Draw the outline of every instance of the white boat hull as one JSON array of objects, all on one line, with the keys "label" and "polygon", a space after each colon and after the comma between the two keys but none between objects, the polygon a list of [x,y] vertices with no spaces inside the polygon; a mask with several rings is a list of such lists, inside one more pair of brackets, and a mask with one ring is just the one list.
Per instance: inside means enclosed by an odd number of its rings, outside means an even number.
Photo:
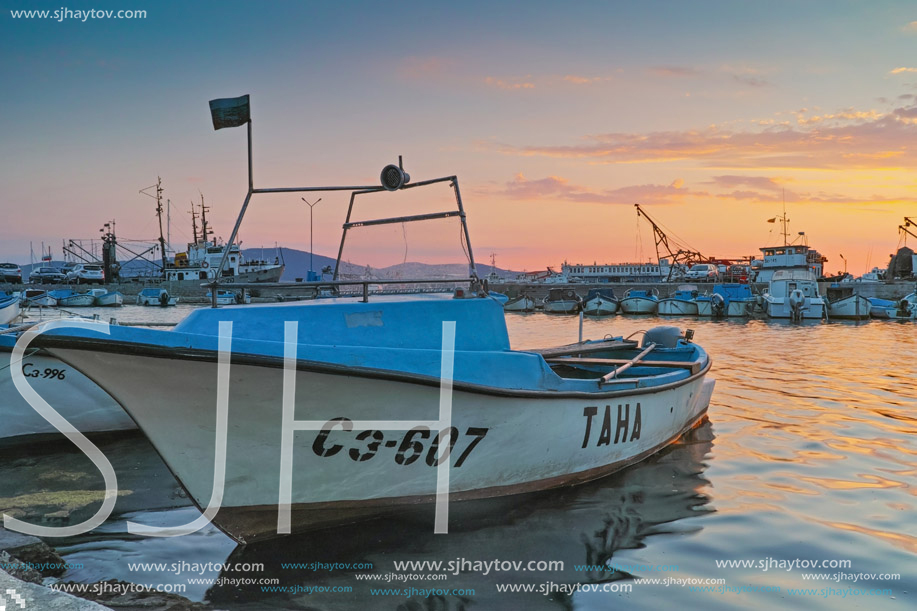
[{"label": "white boat hull", "polygon": [[[788,301],[782,298],[774,298],[769,296],[765,296],[765,303],[766,313],[770,318],[783,319],[792,319],[792,310]],[[801,318],[805,320],[818,320],[824,317],[825,304],[821,298],[807,298],[801,310]]]},{"label": "white boat hull", "polygon": [[[730,317],[741,317],[748,316],[751,310],[754,306],[755,301],[730,300],[726,306],[725,316]],[[712,300],[697,301],[698,315],[704,317],[712,317],[713,313]]]},{"label": "white boat hull", "polygon": [[163,304],[158,298],[154,298],[142,296],[138,295],[137,304],[144,306],[175,306],[178,302],[178,297],[170,297],[167,303]]},{"label": "white boat hull", "polygon": [[0,306],[0,324],[8,324],[17,318],[20,314],[20,304],[18,299],[14,299],[4,306]]},{"label": "white boat hull", "polygon": [[123,305],[123,295],[119,293],[107,293],[107,294],[96,297],[95,305],[102,307],[117,307]]},{"label": "white boat hull", "polygon": [[596,297],[588,301],[584,302],[583,309],[584,314],[594,316],[602,316],[615,314],[618,309],[618,302],[611,299],[599,297]]},{"label": "white boat hull", "polygon": [[[456,386],[452,396],[451,425],[457,439],[449,457],[450,501],[501,496],[588,481],[640,460],[674,440],[704,415],[714,386],[703,371],[685,381],[636,394],[633,389],[603,396],[500,395]],[[438,451],[435,442],[440,431],[405,426],[403,430],[342,429],[347,421],[409,420],[435,422],[439,413],[440,388],[412,381],[310,371],[302,363],[296,374],[294,420],[315,422],[327,430],[304,430],[294,433],[292,453],[292,532],[435,500]],[[149,356],[54,348],[55,353],[104,384],[115,398],[123,398],[127,409],[199,506],[208,505],[213,487],[217,377],[217,364],[210,360],[154,358]],[[247,542],[276,536],[282,441],[283,369],[242,362],[233,363],[230,374],[226,482],[223,504],[214,522],[239,541]]]},{"label": "white boat hull", "polygon": [[530,297],[526,296],[507,301],[504,305],[504,311],[511,312],[531,312],[535,310],[535,300]]},{"label": "white boat hull", "polygon": [[[116,401],[103,390],[79,371],[51,356],[42,353],[29,355],[21,361],[22,370],[27,380],[39,395],[81,432],[92,433],[135,429],[136,425]],[[0,349],[0,439],[5,443],[27,441],[31,436],[59,433],[56,429],[28,404],[15,387],[10,372],[11,351]]]},{"label": "white boat hull", "polygon": [[662,299],[658,301],[657,313],[661,315],[686,316],[693,316],[698,315],[698,302],[675,299]]},{"label": "white boat hull", "polygon": [[852,295],[837,301],[828,303],[828,314],[830,318],[845,319],[864,319],[869,318],[872,306],[867,298],[856,295]]},{"label": "white boat hull", "polygon": [[543,303],[543,308],[544,312],[548,313],[569,314],[578,312],[581,302],[573,300],[559,300],[555,301],[547,301]]},{"label": "white boat hull", "polygon": [[655,300],[642,297],[628,297],[621,300],[619,304],[619,308],[622,313],[629,314],[655,314],[659,303]]}]

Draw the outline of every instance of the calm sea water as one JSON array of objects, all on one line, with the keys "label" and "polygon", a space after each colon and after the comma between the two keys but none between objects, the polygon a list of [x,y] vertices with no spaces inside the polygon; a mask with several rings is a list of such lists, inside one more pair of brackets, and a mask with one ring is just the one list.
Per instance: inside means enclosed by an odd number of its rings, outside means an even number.
[{"label": "calm sea water", "polygon": [[[694,328],[696,341],[712,355],[717,385],[706,422],[661,453],[619,473],[584,486],[486,502],[453,511],[449,535],[432,534],[433,510],[241,548],[211,526],[195,535],[174,539],[137,538],[126,534],[126,520],[165,525],[186,523],[197,515],[149,445],[138,435],[101,442],[129,493],[118,501],[118,514],[91,535],[54,543],[69,562],[84,564],[63,579],[87,582],[115,578],[138,583],[186,586],[185,596],[225,609],[438,609],[654,609],[675,607],[713,609],[789,607],[807,609],[866,608],[914,608],[917,585],[917,324],[892,322],[787,324],[774,322],[614,317],[584,322],[585,338],[630,334],[662,323]],[[82,490],[100,486],[94,468],[76,452],[57,446],[0,454],[0,505],[57,487]],[[532,314],[507,316],[514,348],[542,347],[577,341],[578,318]],[[501,570],[509,565],[465,565],[463,571],[394,568],[397,561],[563,562],[563,570]],[[117,318],[128,321],[181,319],[189,307],[165,309],[123,308]],[[370,588],[467,589],[475,593],[407,597],[371,595]],[[276,579],[283,588],[325,587],[326,591],[270,593],[257,583],[231,584],[230,579]],[[215,564],[264,564],[264,570],[223,570]],[[444,581],[405,576],[447,573]],[[132,571],[133,562],[167,564]],[[507,584],[535,592],[500,593]],[[282,563],[308,563],[308,568],[284,569]],[[718,581],[685,585],[678,581]]]}]

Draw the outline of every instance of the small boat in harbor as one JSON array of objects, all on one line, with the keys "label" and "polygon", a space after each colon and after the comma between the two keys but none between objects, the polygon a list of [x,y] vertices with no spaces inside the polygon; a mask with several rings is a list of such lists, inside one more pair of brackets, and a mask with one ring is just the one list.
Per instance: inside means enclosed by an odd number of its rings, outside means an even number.
[{"label": "small boat in harbor", "polygon": [[543,301],[543,310],[545,313],[568,314],[578,313],[582,304],[582,299],[573,289],[567,288],[552,288]]},{"label": "small boat in harbor", "polygon": [[788,319],[795,321],[815,319],[821,319],[825,316],[826,306],[824,299],[820,296],[815,275],[810,270],[802,269],[781,269],[774,272],[767,290],[764,295],[765,311],[770,318]]},{"label": "small boat in harbor", "polygon": [[171,296],[165,289],[159,288],[145,288],[139,293],[137,299],[137,305],[150,306],[159,306],[163,307],[170,306],[175,306],[178,302],[178,298]]},{"label": "small boat in harbor", "polygon": [[619,308],[622,313],[629,314],[655,314],[658,306],[658,292],[654,287],[651,291],[631,289],[625,292],[624,297],[619,304]]},{"label": "small boat in harbor", "polygon": [[827,309],[829,319],[850,319],[859,320],[869,318],[872,307],[870,300],[857,294],[850,282],[845,284],[833,284],[826,289]]},{"label": "small boat in harbor", "polygon": [[892,306],[886,308],[886,318],[894,320],[913,320],[917,319],[917,291],[897,300],[892,302]]},{"label": "small boat in harbor", "polygon": [[78,293],[69,289],[61,289],[48,292],[48,294],[56,299],[58,307],[70,308],[77,307],[92,307],[95,303],[95,299],[93,295],[89,293]]},{"label": "small boat in harbor", "polygon": [[4,325],[8,324],[20,316],[20,296],[17,294],[12,294],[0,293],[0,325]]},{"label": "small boat in harbor", "polygon": [[21,306],[28,307],[34,306],[39,307],[57,307],[57,299],[50,295],[48,291],[41,289],[26,289],[20,296],[20,302]]},{"label": "small boat in harbor", "polygon": [[[245,293],[244,298],[242,293],[229,290],[218,290],[216,303],[219,305],[251,304],[251,294]],[[208,291],[205,297],[209,300],[212,300],[212,291]]]},{"label": "small boat in harbor", "polygon": [[505,312],[534,312],[536,305],[535,300],[526,293],[522,292],[520,295],[508,299],[506,303],[503,306]]},{"label": "small boat in harbor", "polygon": [[[512,350],[502,305],[488,296],[477,276],[456,175],[410,183],[398,164],[383,169],[381,186],[301,188],[311,191],[352,189],[350,216],[355,197],[418,187],[450,186],[458,210],[345,224],[341,252],[349,229],[376,224],[458,217],[472,276],[451,294],[424,293],[372,296],[367,281],[332,281],[337,285],[362,284],[363,295],[248,307],[198,308],[170,331],[116,326],[106,327],[108,334],[60,328],[30,337],[31,342],[85,372],[125,407],[194,501],[227,534],[244,543],[390,513],[425,503],[443,527],[442,504],[523,493],[586,482],[635,463],[667,446],[704,419],[715,382],[706,378],[713,362],[690,334],[668,326],[647,331],[640,343],[622,338],[539,351]],[[210,505],[219,483],[219,501]],[[242,225],[244,205],[235,226]]]},{"label": "small boat in harbor", "polygon": [[742,317],[749,316],[756,302],[749,285],[739,283],[715,284],[712,293],[697,297],[698,315],[704,317]]},{"label": "small boat in harbor", "polygon": [[698,305],[697,301],[699,294],[697,285],[679,285],[676,290],[670,297],[659,299],[657,311],[659,315],[690,316],[698,315]]},{"label": "small boat in harbor", "polygon": [[870,303],[870,316],[873,318],[882,319],[886,319],[890,318],[889,309],[895,310],[896,306],[896,302],[890,300],[873,297],[867,298]]},{"label": "small boat in harbor", "polygon": [[617,312],[619,303],[612,288],[594,288],[589,290],[587,295],[583,302],[583,314],[593,316],[603,316],[615,314]]},{"label": "small boat in harbor", "polygon": [[124,295],[118,291],[110,291],[106,289],[92,289],[88,292],[93,296],[95,301],[94,305],[98,307],[119,307],[123,305]]}]

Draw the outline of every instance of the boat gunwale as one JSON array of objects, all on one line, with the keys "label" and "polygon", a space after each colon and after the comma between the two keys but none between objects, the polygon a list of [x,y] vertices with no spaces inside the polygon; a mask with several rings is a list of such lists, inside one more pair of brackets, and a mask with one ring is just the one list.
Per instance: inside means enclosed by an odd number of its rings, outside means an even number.
[{"label": "boat gunwale", "polygon": [[[29,346],[47,350],[52,355],[81,371],[79,367],[54,350],[79,350],[174,360],[218,362],[219,351],[197,348],[155,346],[115,340],[77,337],[39,335],[32,340]],[[637,386],[614,390],[580,391],[533,390],[494,387],[457,380],[451,381],[454,390],[476,394],[516,398],[559,399],[579,398],[586,399],[652,394],[683,386],[706,375],[712,366],[712,359],[705,351],[706,362],[697,373],[663,384],[639,387],[639,381],[653,375],[632,379]],[[384,380],[428,386],[439,387],[442,382],[440,378],[426,375],[316,361],[297,359],[297,371]],[[283,369],[285,362],[285,357],[232,352],[230,363],[234,364]],[[533,352],[515,351],[526,354],[541,355]]]}]

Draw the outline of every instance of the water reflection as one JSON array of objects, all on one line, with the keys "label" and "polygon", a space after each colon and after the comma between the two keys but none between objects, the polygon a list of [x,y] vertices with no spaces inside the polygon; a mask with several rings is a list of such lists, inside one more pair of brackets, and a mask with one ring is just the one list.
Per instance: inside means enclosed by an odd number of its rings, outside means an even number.
[{"label": "water reflection", "polygon": [[[608,568],[577,571],[575,565],[607,566],[619,551],[643,548],[645,537],[667,533],[689,534],[703,528],[697,518],[712,511],[705,489],[710,485],[703,475],[714,437],[711,424],[706,421],[663,452],[618,474],[581,486],[535,494],[452,506],[449,535],[432,535],[432,512],[429,508],[397,519],[372,522],[236,548],[226,563],[263,564],[266,570],[256,576],[278,579],[280,587],[313,586],[352,588],[346,595],[333,592],[266,596],[259,585],[215,585],[206,597],[219,607],[256,602],[263,607],[294,609],[425,609],[506,608],[510,595],[497,593],[497,584],[564,584],[609,582],[629,578],[629,573]],[[492,571],[486,575],[471,570],[447,571],[447,580],[383,581],[389,575],[441,573],[427,569],[396,571],[394,562],[479,561],[563,561],[563,571]],[[514,608],[545,609],[572,609],[570,596],[557,592],[549,596],[537,593],[512,595]],[[372,596],[370,588],[407,588],[474,589],[474,596],[415,596],[405,602],[403,597]],[[287,563],[372,564],[372,570],[337,569],[332,571],[282,568]],[[224,571],[222,583],[244,576],[232,571]],[[359,580],[357,576],[378,576],[380,581]]]}]

